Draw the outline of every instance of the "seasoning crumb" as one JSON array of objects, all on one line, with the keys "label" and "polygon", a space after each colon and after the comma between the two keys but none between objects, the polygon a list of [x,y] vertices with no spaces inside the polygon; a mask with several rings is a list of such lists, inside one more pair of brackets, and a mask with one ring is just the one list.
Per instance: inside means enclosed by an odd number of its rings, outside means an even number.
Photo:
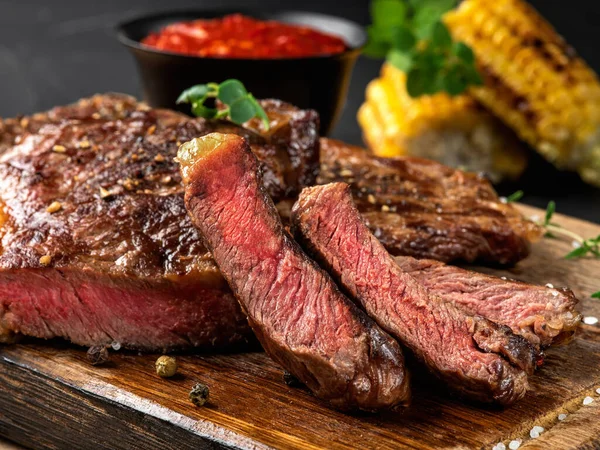
[{"label": "seasoning crumb", "polygon": [[51,150],[57,153],[65,153],[66,151],[66,147],[62,145],[54,145]]},{"label": "seasoning crumb", "polygon": [[175,358],[170,356],[161,356],[156,360],[155,364],[156,372],[159,376],[163,378],[167,378],[171,377],[175,375],[177,371],[177,362]]},{"label": "seasoning crumb", "polygon": [[302,384],[294,375],[287,371],[284,371],[283,376],[283,380],[286,385],[292,387],[300,387]]},{"label": "seasoning crumb", "polygon": [[368,202],[372,204],[375,204],[376,203],[376,199],[374,195],[370,194],[367,197]]},{"label": "seasoning crumb", "polygon": [[196,383],[193,387],[189,394],[189,398],[193,404],[199,407],[204,405],[208,401],[209,397],[209,387],[201,383]]},{"label": "seasoning crumb", "polygon": [[598,324],[599,320],[599,319],[593,316],[586,316],[585,318],[584,316],[583,322],[588,325],[594,325]]},{"label": "seasoning crumb", "polygon": [[512,440],[509,444],[508,448],[511,450],[516,450],[521,446],[522,442],[522,440],[520,439],[515,439],[517,440]]},{"label": "seasoning crumb", "polygon": [[87,354],[87,358],[90,363],[95,366],[97,365],[101,365],[105,363],[109,360],[109,354],[108,350],[106,346],[93,346],[88,349]]},{"label": "seasoning crumb", "polygon": [[103,199],[110,197],[112,195],[110,191],[102,187],[100,187],[100,197]]},{"label": "seasoning crumb", "polygon": [[51,263],[52,259],[53,258],[49,255],[45,255],[41,257],[40,257],[39,261],[41,265],[47,266]]},{"label": "seasoning crumb", "polygon": [[91,147],[91,145],[89,141],[87,140],[82,140],[84,141],[80,141],[77,146],[82,149],[87,149]]},{"label": "seasoning crumb", "polygon": [[587,405],[591,404],[594,400],[592,397],[588,396],[586,397],[585,397],[583,401],[583,405]]},{"label": "seasoning crumb", "polygon": [[558,419],[559,421],[563,421],[567,418],[567,414],[563,413],[561,413],[560,415],[559,413]]},{"label": "seasoning crumb", "polygon": [[493,446],[492,450],[506,450],[506,447],[504,443],[501,442]]},{"label": "seasoning crumb", "polygon": [[46,209],[46,211],[49,213],[53,213],[57,212],[62,208],[62,204],[60,202],[56,201],[53,201]]},{"label": "seasoning crumb", "polygon": [[172,179],[172,177],[170,176],[164,176],[161,180],[161,181],[163,184],[167,184],[171,183]]},{"label": "seasoning crumb", "polygon": [[27,118],[22,118],[20,122],[20,126],[23,128],[27,128],[27,127],[29,124],[29,119]]},{"label": "seasoning crumb", "polygon": [[383,212],[388,212],[390,211],[390,207],[387,205],[382,205],[381,210]]},{"label": "seasoning crumb", "polygon": [[534,426],[530,431],[530,437],[534,439],[539,437],[544,431],[544,428],[540,426]]},{"label": "seasoning crumb", "polygon": [[163,162],[165,161],[165,157],[161,154],[157,154],[154,158],[154,161],[159,162]]},{"label": "seasoning crumb", "polygon": [[156,125],[151,125],[147,130],[147,134],[150,135],[154,134],[154,133],[156,130]]},{"label": "seasoning crumb", "polygon": [[96,113],[93,113],[91,117],[94,119],[96,119],[96,120],[101,118],[101,116],[98,112],[94,112]]},{"label": "seasoning crumb", "polygon": [[340,171],[340,175],[343,177],[349,177],[353,175],[353,172],[351,170],[347,169],[344,169]]}]

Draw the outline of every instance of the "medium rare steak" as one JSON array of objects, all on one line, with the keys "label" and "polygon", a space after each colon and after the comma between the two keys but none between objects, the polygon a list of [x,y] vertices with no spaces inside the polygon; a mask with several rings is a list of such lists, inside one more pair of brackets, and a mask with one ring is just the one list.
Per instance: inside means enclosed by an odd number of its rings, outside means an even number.
[{"label": "medium rare steak", "polygon": [[244,139],[238,135],[213,133],[184,144],[178,152],[185,189],[186,207],[194,223],[201,231],[205,242],[248,317],[251,327],[269,355],[311,389],[315,395],[340,408],[356,408],[371,410],[390,407],[406,402],[409,395],[407,376],[404,371],[402,353],[397,343],[341,294],[329,276],[307,257],[285,231],[274,205],[261,184],[257,162]]},{"label": "medium rare steak", "polygon": [[318,166],[318,117],[313,111],[303,111],[276,101],[265,102],[267,113],[278,120],[269,137],[225,122],[194,119],[168,110],[152,110],[127,96],[104,94],[27,118],[2,121],[0,128],[0,221],[1,225],[0,284],[0,336],[16,333],[44,338],[63,337],[83,346],[117,342],[125,347],[152,350],[228,345],[252,335],[245,317],[209,253],[200,243],[198,233],[186,213],[178,165],[174,161],[179,143],[215,130],[237,133],[244,136],[261,162],[266,190],[277,199],[295,194],[303,186],[313,182]]},{"label": "medium rare steak", "polygon": [[344,183],[334,183],[304,189],[292,211],[292,222],[296,235],[316,258],[381,327],[399,339],[435,374],[464,395],[480,401],[495,401],[501,404],[510,404],[522,397],[527,389],[527,375],[532,373],[540,357],[526,340],[512,333],[508,327],[496,324],[479,316],[469,316],[452,304],[429,292],[396,264],[393,258],[366,226],[353,202],[349,186]]},{"label": "medium rare steak", "polygon": [[488,181],[479,176],[447,167],[436,162],[413,157],[385,158],[376,157],[359,147],[351,146],[341,142],[322,138],[321,143],[321,170],[319,184],[343,181],[350,185],[358,208],[371,230],[392,254],[434,259],[447,262],[456,260],[497,264],[514,264],[528,255],[530,241],[537,239],[541,234],[541,229],[523,217],[512,205],[502,203]]},{"label": "medium rare steak", "polygon": [[538,348],[569,341],[575,332],[582,316],[574,309],[578,301],[570,289],[534,285],[500,278],[470,271],[431,260],[419,260],[409,257],[397,257],[396,261],[403,271],[410,274],[432,293],[458,305],[471,314],[477,314],[510,327],[514,332],[523,336]]}]

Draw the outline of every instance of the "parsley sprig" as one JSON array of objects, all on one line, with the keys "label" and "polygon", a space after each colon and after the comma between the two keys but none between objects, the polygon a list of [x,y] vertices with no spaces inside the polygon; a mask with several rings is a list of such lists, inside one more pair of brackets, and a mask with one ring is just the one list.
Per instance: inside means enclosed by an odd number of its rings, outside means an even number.
[{"label": "parsley sprig", "polygon": [[475,59],[472,49],[464,43],[453,41],[448,29],[442,20],[443,14],[457,6],[457,0],[373,0],[371,4],[372,23],[367,30],[369,39],[364,51],[366,55],[378,58],[386,58],[389,63],[406,73],[407,77],[406,83],[407,91],[411,97],[418,97],[422,95],[429,95],[444,91],[453,96],[461,94],[471,85],[482,85],[482,79],[475,66]]},{"label": "parsley sprig", "polygon": [[[261,119],[266,129],[269,130],[269,120],[264,110],[250,92],[249,93],[241,82],[235,79],[229,79],[219,84],[215,83],[200,84],[191,87],[182,92],[177,100],[177,104],[186,103],[191,104],[192,113],[196,116],[211,119],[228,118],[233,122],[240,125],[255,117]],[[217,108],[206,106],[205,104],[208,99],[218,99],[226,107],[222,108]]]},{"label": "parsley sprig", "polygon": [[582,257],[590,254],[597,258],[600,258],[600,234],[596,237],[587,239],[582,237],[578,234],[564,228],[560,225],[552,221],[553,216],[556,210],[556,203],[552,200],[548,204],[543,222],[539,223],[546,231],[545,237],[554,238],[558,235],[562,235],[571,238],[580,245],[563,257],[567,259],[572,259]]}]

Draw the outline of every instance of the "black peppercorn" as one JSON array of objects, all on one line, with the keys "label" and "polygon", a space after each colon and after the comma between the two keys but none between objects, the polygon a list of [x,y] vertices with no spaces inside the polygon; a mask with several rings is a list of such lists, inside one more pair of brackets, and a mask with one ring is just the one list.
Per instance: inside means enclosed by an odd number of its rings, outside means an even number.
[{"label": "black peppercorn", "polygon": [[109,354],[108,350],[106,346],[93,346],[88,349],[87,354],[87,358],[90,363],[95,366],[97,365],[101,365],[105,363],[109,360]]},{"label": "black peppercorn", "polygon": [[209,387],[201,383],[196,383],[193,387],[189,394],[189,399],[197,406],[202,406],[208,401],[209,397]]}]

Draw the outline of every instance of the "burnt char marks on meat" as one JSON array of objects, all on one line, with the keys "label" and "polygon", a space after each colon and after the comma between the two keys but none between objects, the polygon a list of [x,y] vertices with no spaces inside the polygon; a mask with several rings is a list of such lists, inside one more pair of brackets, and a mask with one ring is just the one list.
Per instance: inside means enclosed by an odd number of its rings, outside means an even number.
[{"label": "burnt char marks on meat", "polygon": [[516,333],[521,335],[538,348],[543,348],[556,344],[568,342],[574,334],[582,316],[575,310],[578,300],[570,289],[533,285],[517,281],[504,279],[470,271],[431,260],[419,260],[409,257],[397,257],[396,261],[405,272],[409,273],[431,292],[460,306],[471,314],[477,314],[510,327]]},{"label": "burnt char marks on meat", "polygon": [[430,293],[396,264],[393,258],[367,228],[353,202],[348,185],[340,182],[304,189],[292,212],[292,223],[296,235],[311,253],[332,275],[351,297],[355,299],[379,325],[401,341],[438,376],[463,395],[482,401],[495,401],[501,404],[509,404],[521,398],[527,390],[527,374],[532,374],[540,356],[526,340],[507,329],[479,316],[469,316],[455,306]]},{"label": "burnt char marks on meat", "polygon": [[358,147],[323,138],[321,142],[321,172],[319,178],[319,184],[342,181],[350,185],[358,208],[372,231],[392,254],[434,259],[446,262],[457,260],[471,262],[475,261],[496,264],[514,264],[528,255],[530,241],[538,238],[542,231],[533,223],[524,219],[512,205],[502,203],[488,181],[477,175],[450,168],[435,162],[414,157],[379,158]]},{"label": "burnt char marks on meat", "polygon": [[[310,177],[295,175],[298,166],[318,166],[317,118],[315,113],[280,103],[278,132],[291,138],[287,141],[225,122],[196,119],[171,111],[150,109],[127,95],[99,95],[28,117],[0,121],[0,250],[0,333],[19,333],[44,338],[63,337],[82,345],[100,345],[116,341],[125,347],[153,350],[219,345],[246,338],[250,331],[244,316],[186,212],[179,168],[174,160],[179,143],[216,130],[238,133],[248,140],[259,158],[268,193],[278,199],[296,193]],[[269,114],[276,114],[276,105],[270,105]]]},{"label": "burnt char marks on meat", "polygon": [[321,398],[340,408],[356,408],[371,410],[390,407],[406,402],[409,395],[407,377],[404,371],[402,354],[398,344],[343,296],[328,275],[307,257],[286,233],[274,206],[261,184],[256,160],[245,141],[238,136],[215,133],[182,145],[178,155],[184,180],[186,206],[194,223],[201,231],[205,242],[247,315],[252,328],[267,353]]}]

